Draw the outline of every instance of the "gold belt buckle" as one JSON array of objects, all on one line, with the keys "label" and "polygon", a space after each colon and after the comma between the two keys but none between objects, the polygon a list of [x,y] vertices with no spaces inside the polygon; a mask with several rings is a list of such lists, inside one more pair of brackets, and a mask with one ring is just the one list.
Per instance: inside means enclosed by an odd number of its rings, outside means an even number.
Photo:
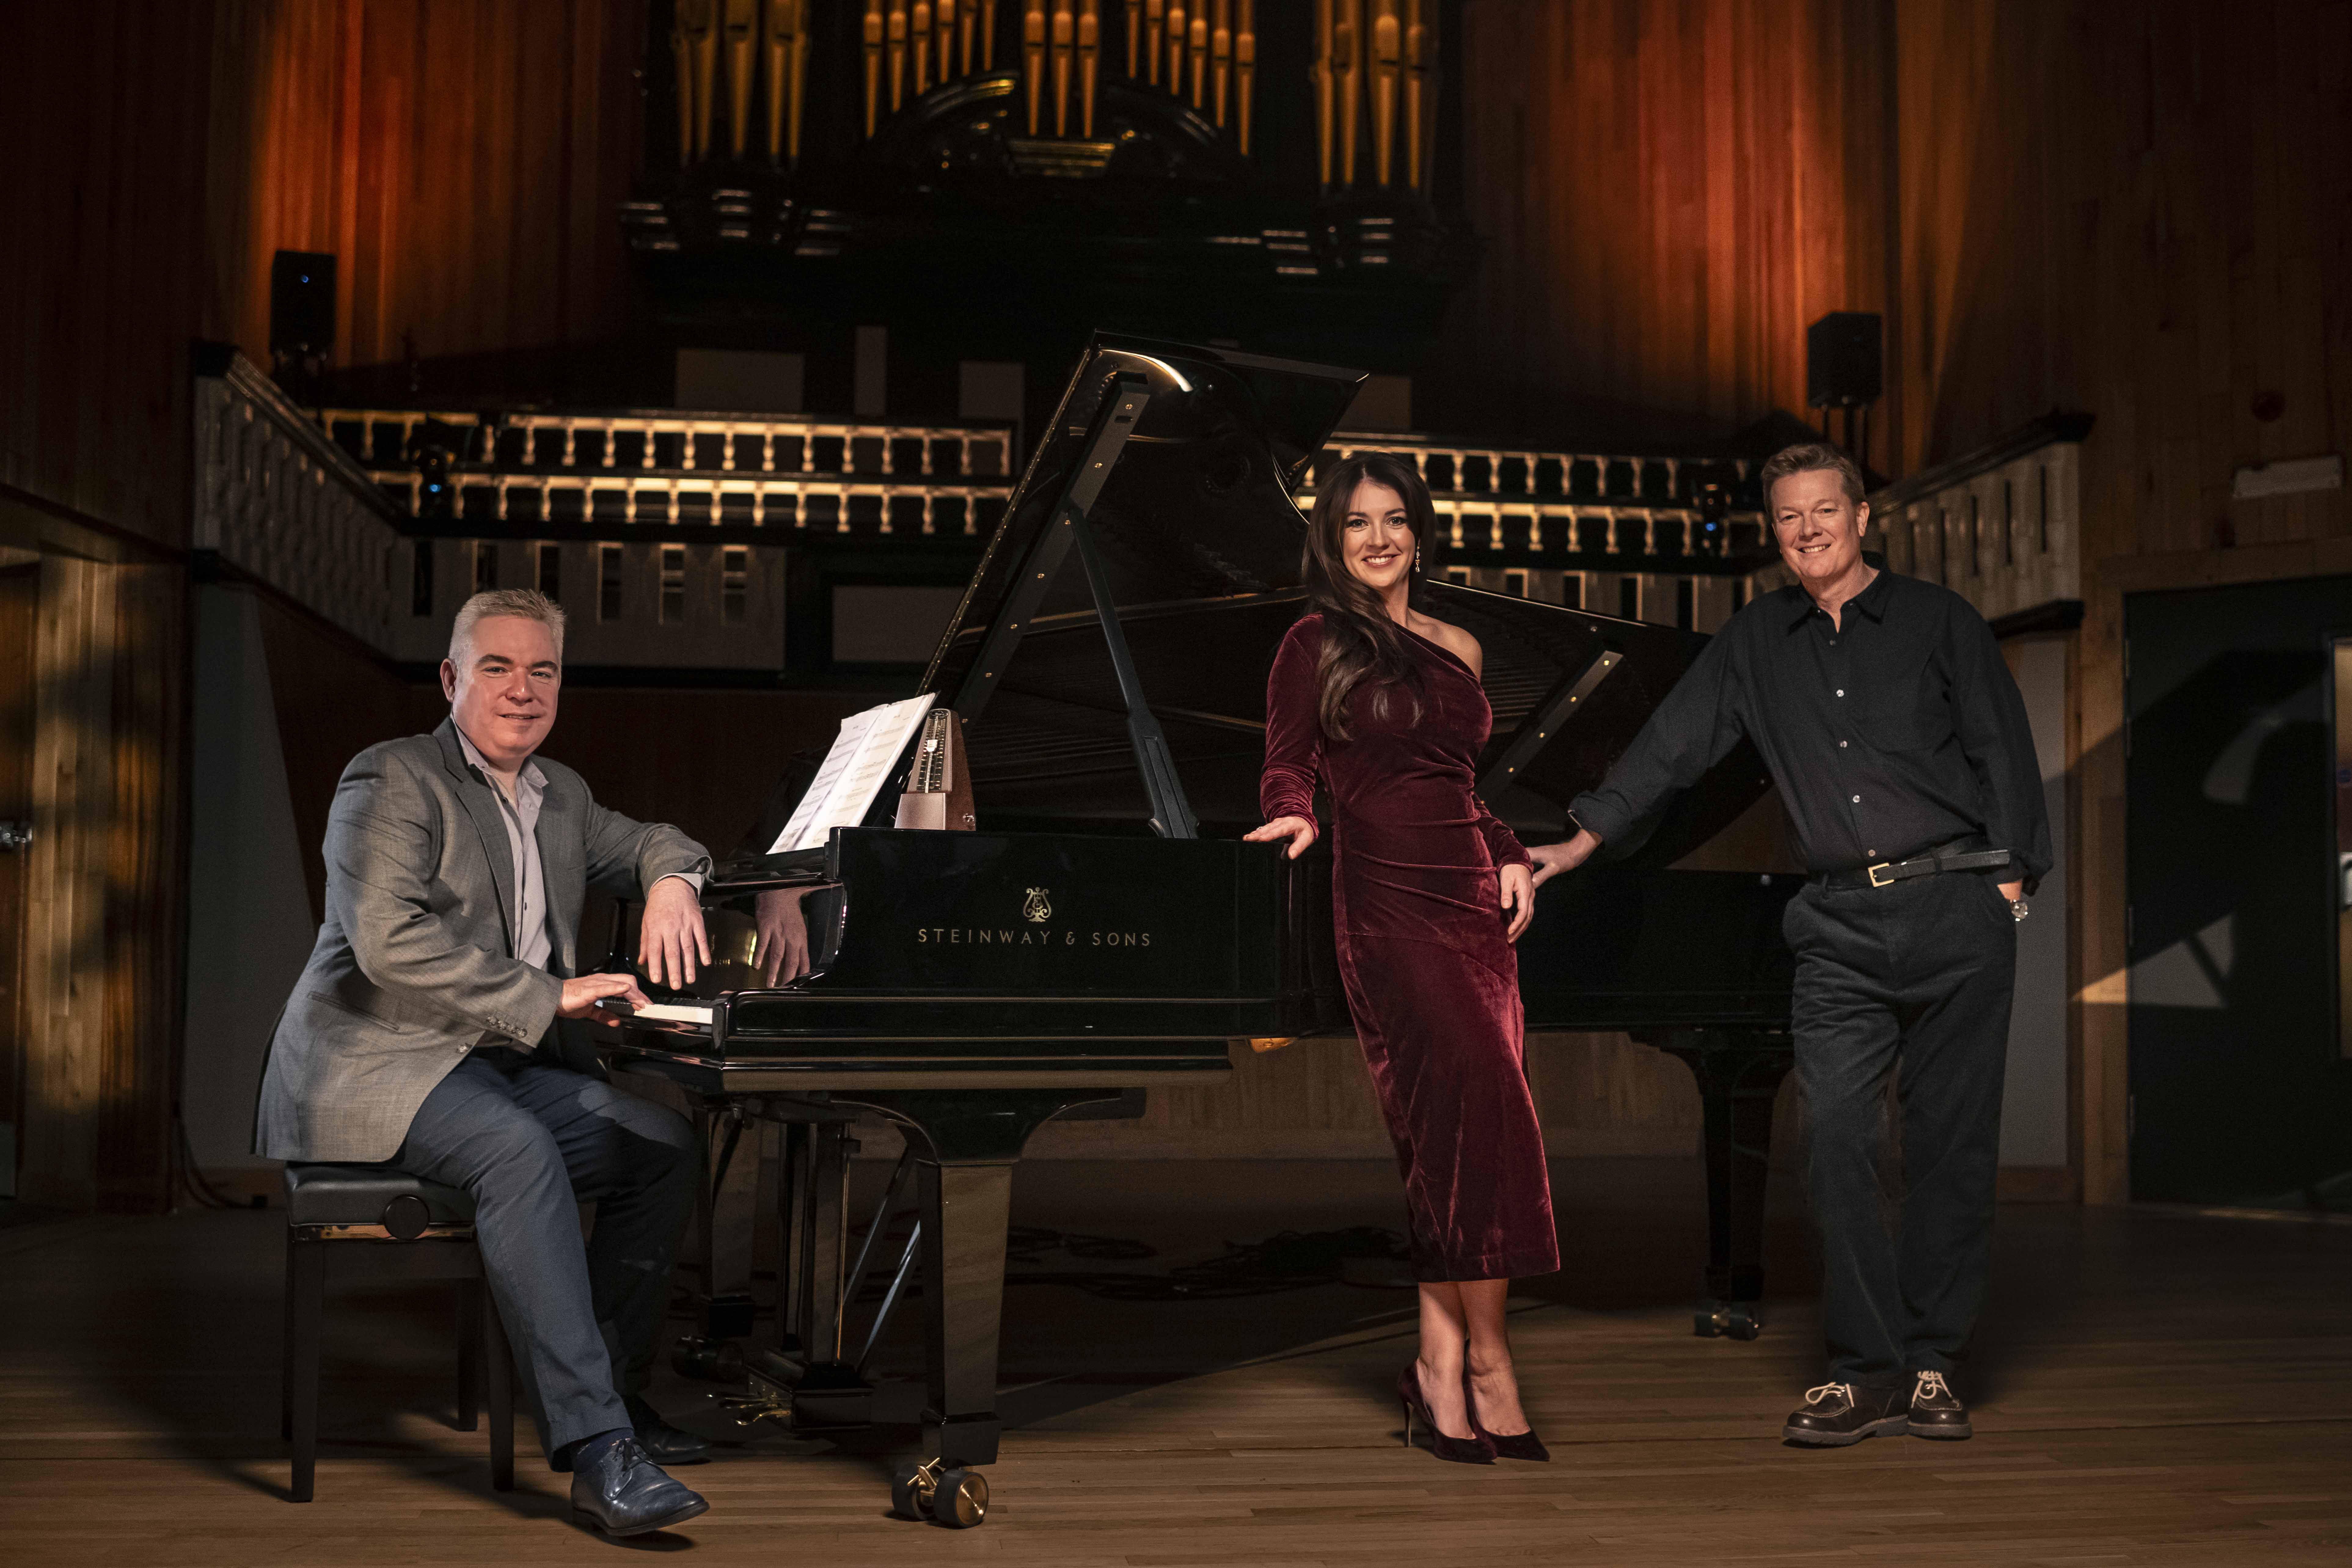
[{"label": "gold belt buckle", "polygon": [[[1893,863],[1882,862],[1868,867],[1866,873],[1871,886],[1874,889],[1889,885],[1897,879],[1894,876],[1895,867]],[[1882,880],[1881,872],[1888,873]]]}]

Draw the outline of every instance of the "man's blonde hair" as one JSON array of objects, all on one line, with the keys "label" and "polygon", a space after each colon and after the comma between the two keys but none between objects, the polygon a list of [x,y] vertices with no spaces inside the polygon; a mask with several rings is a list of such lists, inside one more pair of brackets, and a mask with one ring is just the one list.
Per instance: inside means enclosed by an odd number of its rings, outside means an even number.
[{"label": "man's blonde hair", "polygon": [[1832,471],[1838,474],[1848,500],[1861,503],[1865,498],[1866,486],[1860,468],[1845,453],[1829,443],[1807,443],[1782,448],[1765,462],[1759,474],[1769,516],[1772,488],[1780,479],[1806,471]]},{"label": "man's blonde hair", "polygon": [[467,599],[458,611],[454,620],[447,658],[461,668],[465,662],[462,653],[470,647],[476,625],[485,617],[513,616],[539,621],[549,627],[560,664],[562,654],[566,616],[562,607],[545,595],[530,589],[502,589],[478,593]]}]

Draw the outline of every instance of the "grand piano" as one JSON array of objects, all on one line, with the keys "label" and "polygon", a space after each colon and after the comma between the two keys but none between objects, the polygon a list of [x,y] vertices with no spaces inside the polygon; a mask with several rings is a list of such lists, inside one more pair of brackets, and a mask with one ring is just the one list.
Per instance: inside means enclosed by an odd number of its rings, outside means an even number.
[{"label": "grand piano", "polygon": [[[700,1225],[707,1321],[692,1354],[762,1375],[799,1425],[858,1421],[869,1393],[845,1321],[873,1268],[891,1277],[884,1313],[919,1277],[927,1326],[926,1460],[897,1476],[894,1505],[954,1525],[980,1521],[1001,1427],[993,1408],[1011,1172],[1031,1133],[1053,1117],[1133,1114],[1151,1087],[1217,1081],[1246,1042],[1352,1034],[1333,948],[1328,858],[1238,841],[1256,822],[1265,677],[1280,637],[1301,612],[1302,518],[1293,499],[1362,378],[1352,371],[1105,334],[1085,354],[922,680],[955,721],[978,823],[968,832],[892,827],[901,788],[923,786],[914,748],[863,826],[836,828],[823,850],[739,861],[705,889],[715,905],[774,887],[807,888],[814,973],[782,989],[721,963],[678,1018],[630,1020],[615,1065],[677,1083],[719,1132],[760,1119],[784,1128],[768,1208],[782,1256],[775,1337],[746,1351],[721,1342],[751,1333],[747,1270],[715,1263],[726,1221],[706,1204]],[[1773,1092],[1787,1068],[1791,963],[1777,931],[1798,878],[1764,869],[1676,869],[1762,796],[1763,769],[1745,748],[1596,863],[1547,886],[1518,950],[1528,1029],[1627,1032],[1691,1065],[1704,1102],[1710,1241],[1696,1321],[1700,1333],[1756,1334],[1763,1189]],[[1690,634],[1433,581],[1427,607],[1479,637],[1496,722],[1480,784],[1489,805],[1534,842],[1563,837],[1567,803],[1600,778],[1705,642]],[[892,1275],[877,1213],[853,1263],[844,1192],[853,1122],[864,1111],[898,1125],[908,1147],[884,1207],[912,1188],[916,1226]]]}]

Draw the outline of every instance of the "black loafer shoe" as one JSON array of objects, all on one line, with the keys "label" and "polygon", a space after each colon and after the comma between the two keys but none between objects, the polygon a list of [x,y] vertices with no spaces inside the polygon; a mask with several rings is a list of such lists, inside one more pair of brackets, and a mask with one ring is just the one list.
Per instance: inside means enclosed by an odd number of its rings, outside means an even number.
[{"label": "black loafer shoe", "polygon": [[1907,1428],[1912,1436],[1937,1440],[1958,1440],[1969,1438],[1973,1433],[1967,1409],[1940,1373],[1922,1372],[1916,1374],[1908,1409]]},{"label": "black loafer shoe", "polygon": [[707,1500],[665,1474],[634,1439],[625,1437],[603,1445],[590,1460],[575,1466],[570,1492],[573,1521],[615,1537],[632,1536],[670,1527],[707,1512]]},{"label": "black loafer shoe", "polygon": [[1783,1428],[1784,1441],[1805,1446],[1824,1447],[1848,1446],[1882,1432],[1903,1431],[1909,1421],[1900,1390],[1875,1391],[1850,1384],[1829,1384],[1808,1391],[1804,1406],[1791,1415]]},{"label": "black loafer shoe", "polygon": [[667,1423],[644,1398],[627,1394],[623,1400],[637,1442],[655,1463],[665,1467],[706,1462],[710,1457],[710,1444],[706,1438]]}]

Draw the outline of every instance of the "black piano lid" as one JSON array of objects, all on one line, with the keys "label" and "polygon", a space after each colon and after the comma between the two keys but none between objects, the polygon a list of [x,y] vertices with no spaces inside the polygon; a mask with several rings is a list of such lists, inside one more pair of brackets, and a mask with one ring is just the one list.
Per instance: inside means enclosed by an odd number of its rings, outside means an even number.
[{"label": "black piano lid", "polygon": [[[1265,679],[1276,646],[1305,607],[1300,566],[1307,523],[1293,497],[1364,379],[1355,371],[1099,333],[1080,363],[925,677],[924,688],[966,713],[974,787],[984,823],[1003,830],[1063,827],[1140,832],[1150,815],[1097,606],[1075,552],[1052,574],[1003,671],[978,669],[978,654],[1005,612],[1107,411],[1105,400],[1139,387],[1150,395],[1085,512],[1139,676],[1204,834],[1226,837],[1256,824]],[[1489,802],[1497,814],[1537,837],[1558,837],[1568,801],[1598,782],[1706,642],[1703,636],[1433,581],[1416,591],[1426,611],[1472,632],[1485,649],[1484,679],[1496,724],[1481,772],[1496,766],[1523,724],[1544,723],[1547,734]],[[1761,794],[1762,767],[1745,745],[1664,816],[1612,849],[1612,857],[1665,865],[1712,836]],[[1556,727],[1545,714],[1607,653],[1618,657]]]}]

